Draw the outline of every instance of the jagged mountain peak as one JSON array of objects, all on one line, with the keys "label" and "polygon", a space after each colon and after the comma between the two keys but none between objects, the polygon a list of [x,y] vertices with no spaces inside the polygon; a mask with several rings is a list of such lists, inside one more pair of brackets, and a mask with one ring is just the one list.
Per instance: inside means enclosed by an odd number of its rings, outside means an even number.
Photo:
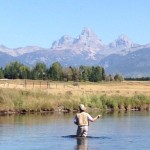
[{"label": "jagged mountain peak", "polygon": [[73,38],[69,35],[65,35],[61,37],[61,40],[68,41],[72,40]]},{"label": "jagged mountain peak", "polygon": [[74,38],[72,38],[72,37],[68,35],[65,35],[61,37],[59,41],[60,44],[68,43],[73,42]]},{"label": "jagged mountain peak", "polygon": [[84,36],[88,37],[95,36],[97,35],[91,30],[93,29],[87,28],[86,27],[82,30],[81,35]]},{"label": "jagged mountain peak", "polygon": [[82,51],[88,51],[93,52],[101,49],[104,45],[102,42],[93,31],[89,28],[84,28],[81,33],[78,37],[79,38],[73,38],[67,35],[63,36],[58,40],[54,42],[53,43],[51,49],[59,50],[70,49],[78,53]]},{"label": "jagged mountain peak", "polygon": [[119,45],[120,44],[128,46],[132,46],[134,44],[132,40],[130,39],[129,38],[127,35],[122,35],[124,34],[120,35],[116,41],[116,43],[117,41]]},{"label": "jagged mountain peak", "polygon": [[78,42],[80,42],[89,43],[89,42],[93,43],[93,42],[98,44],[103,45],[103,44],[101,40],[102,39],[99,39],[97,35],[89,28],[87,28],[85,27],[82,31],[80,35],[79,34]]},{"label": "jagged mountain peak", "polygon": [[64,49],[68,48],[66,49],[70,48],[70,47],[73,43],[75,39],[68,35],[66,35],[62,36],[59,40],[53,42],[52,45],[51,49],[57,49],[55,50],[60,49],[58,50],[62,49]]},{"label": "jagged mountain peak", "polygon": [[138,44],[136,44],[130,39],[128,39],[130,38],[126,35],[123,34],[119,36],[116,40],[109,44],[109,47],[112,48],[124,49],[125,48],[131,48],[135,46],[136,45]]}]

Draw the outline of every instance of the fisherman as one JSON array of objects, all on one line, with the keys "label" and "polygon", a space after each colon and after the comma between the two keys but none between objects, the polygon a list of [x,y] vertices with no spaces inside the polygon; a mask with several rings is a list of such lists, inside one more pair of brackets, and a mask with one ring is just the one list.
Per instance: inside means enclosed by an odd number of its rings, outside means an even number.
[{"label": "fisherman", "polygon": [[101,116],[102,115],[98,115],[94,118],[91,117],[91,115],[85,112],[86,109],[84,105],[82,104],[80,104],[79,107],[80,113],[77,113],[74,119],[74,122],[77,126],[78,124],[77,133],[77,137],[86,137],[88,133],[89,120],[91,122],[93,122],[100,118]]}]

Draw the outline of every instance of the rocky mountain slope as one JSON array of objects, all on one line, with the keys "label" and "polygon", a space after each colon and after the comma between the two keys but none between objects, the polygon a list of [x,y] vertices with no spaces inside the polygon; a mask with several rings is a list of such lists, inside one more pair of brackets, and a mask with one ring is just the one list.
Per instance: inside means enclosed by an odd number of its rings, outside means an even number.
[{"label": "rocky mountain slope", "polygon": [[150,44],[144,45],[140,45],[135,43],[131,40],[125,35],[122,35],[112,42],[108,44],[104,44],[104,43],[92,30],[88,28],[84,28],[80,35],[76,38],[66,35],[63,36],[59,39],[53,42],[52,47],[47,49],[36,46],[30,46],[13,49],[7,47],[3,45],[0,45],[0,65],[4,67],[7,64],[12,61],[18,61],[26,65],[33,66],[38,62],[43,62],[49,66],[54,62],[58,61],[64,66],[96,65],[100,65],[104,67],[107,73],[114,74],[119,73],[125,76],[150,76],[150,73],[148,69],[150,65],[149,57],[150,55]]}]

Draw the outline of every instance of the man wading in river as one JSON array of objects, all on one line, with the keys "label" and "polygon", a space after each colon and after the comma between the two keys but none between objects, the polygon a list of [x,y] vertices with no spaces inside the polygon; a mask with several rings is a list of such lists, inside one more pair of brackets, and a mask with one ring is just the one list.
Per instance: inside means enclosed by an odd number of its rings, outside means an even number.
[{"label": "man wading in river", "polygon": [[79,109],[80,109],[80,113],[77,113],[74,119],[74,122],[77,126],[78,124],[77,133],[77,137],[86,137],[88,133],[88,131],[89,121],[93,122],[97,120],[97,119],[101,117],[101,115],[99,115],[94,118],[91,117],[91,115],[85,112],[85,106],[82,104],[80,104]]}]

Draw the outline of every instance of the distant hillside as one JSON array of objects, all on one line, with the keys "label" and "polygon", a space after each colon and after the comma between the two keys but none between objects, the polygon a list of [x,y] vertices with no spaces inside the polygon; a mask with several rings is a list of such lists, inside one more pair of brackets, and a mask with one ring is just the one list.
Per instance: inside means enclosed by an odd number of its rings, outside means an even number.
[{"label": "distant hillside", "polygon": [[12,56],[2,52],[0,52],[0,67],[4,67],[10,62],[15,60],[16,59]]},{"label": "distant hillside", "polygon": [[150,47],[148,48],[146,48],[135,51],[123,56],[117,54],[113,54],[106,57],[100,61],[100,65],[104,67],[107,72],[108,73],[112,74],[117,73],[123,74],[124,76],[129,77],[133,76],[133,77],[137,76],[136,77],[150,76]]}]

